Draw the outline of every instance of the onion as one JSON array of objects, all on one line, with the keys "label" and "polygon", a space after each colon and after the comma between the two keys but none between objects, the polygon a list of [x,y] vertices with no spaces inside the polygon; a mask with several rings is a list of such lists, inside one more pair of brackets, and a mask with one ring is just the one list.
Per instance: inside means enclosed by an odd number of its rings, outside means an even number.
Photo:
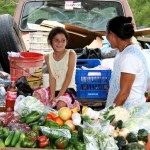
[{"label": "onion", "polygon": [[129,132],[130,131],[126,128],[123,128],[119,130],[119,136],[123,136],[125,139],[126,137]]},{"label": "onion", "polygon": [[74,125],[72,120],[67,120],[64,124],[68,125],[70,127],[72,131],[75,130],[75,125]]},{"label": "onion", "polygon": [[118,135],[118,131],[116,130],[112,130],[111,134],[112,134],[113,137],[117,137]]},{"label": "onion", "polygon": [[59,109],[58,114],[59,115],[61,119],[65,121],[70,119],[72,114],[72,112],[70,108],[66,107],[61,107],[63,108]]}]

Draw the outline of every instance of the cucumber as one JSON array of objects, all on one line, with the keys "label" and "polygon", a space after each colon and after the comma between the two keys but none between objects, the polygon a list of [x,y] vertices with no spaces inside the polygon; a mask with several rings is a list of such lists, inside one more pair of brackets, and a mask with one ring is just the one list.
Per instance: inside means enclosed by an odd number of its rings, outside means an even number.
[{"label": "cucumber", "polygon": [[11,146],[14,147],[19,140],[20,136],[20,134],[21,134],[19,130],[16,130],[14,134],[13,138],[11,142]]},{"label": "cucumber", "polygon": [[13,138],[15,132],[13,131],[11,131],[7,138],[5,140],[5,146],[9,146]]},{"label": "cucumber", "polygon": [[20,148],[21,146],[21,144],[25,137],[25,135],[26,134],[22,133],[21,132],[20,137],[18,141],[15,146],[15,147]]}]

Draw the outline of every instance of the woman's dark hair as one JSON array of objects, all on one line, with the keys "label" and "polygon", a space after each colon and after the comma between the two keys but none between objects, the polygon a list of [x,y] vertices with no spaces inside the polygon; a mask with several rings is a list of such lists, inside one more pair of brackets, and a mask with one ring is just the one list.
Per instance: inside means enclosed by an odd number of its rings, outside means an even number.
[{"label": "woman's dark hair", "polygon": [[48,36],[48,40],[47,38],[48,42],[50,42],[51,45],[52,43],[52,39],[53,41],[54,36],[56,36],[56,35],[61,33],[64,34],[68,42],[69,36],[66,30],[62,27],[56,27],[54,28],[50,31],[50,32]]},{"label": "woman's dark hair", "polygon": [[110,20],[109,21],[107,24],[107,32],[112,31],[114,33],[120,38],[124,40],[125,39],[130,39],[134,34],[134,27],[132,23],[132,17],[118,16],[116,17],[115,17]]}]

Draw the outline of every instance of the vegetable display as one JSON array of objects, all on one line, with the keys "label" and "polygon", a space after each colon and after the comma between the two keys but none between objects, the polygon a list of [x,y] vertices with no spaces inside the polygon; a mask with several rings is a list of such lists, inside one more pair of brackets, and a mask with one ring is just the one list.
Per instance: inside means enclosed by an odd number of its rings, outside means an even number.
[{"label": "vegetable display", "polygon": [[[130,115],[129,111],[122,107],[118,107],[110,106],[110,107],[101,111],[95,111],[88,107],[83,107],[84,110],[81,110],[82,114],[81,114],[75,110],[64,107],[58,111],[48,110],[41,112],[35,110],[31,111],[27,111],[22,114],[18,115],[9,113],[9,122],[5,123],[5,117],[7,118],[4,112],[0,117],[1,124],[0,125],[0,147],[32,148],[60,149],[73,150],[106,150],[110,149],[115,150],[121,150],[140,149],[146,148],[146,150],[149,150],[150,146],[149,130],[146,128],[137,128],[136,127],[137,120],[132,122],[132,129],[129,125],[129,121],[131,124],[131,120],[135,120]],[[140,123],[143,124],[146,122],[146,118],[142,118],[138,118],[145,121]],[[134,129],[136,129],[136,133]]]}]

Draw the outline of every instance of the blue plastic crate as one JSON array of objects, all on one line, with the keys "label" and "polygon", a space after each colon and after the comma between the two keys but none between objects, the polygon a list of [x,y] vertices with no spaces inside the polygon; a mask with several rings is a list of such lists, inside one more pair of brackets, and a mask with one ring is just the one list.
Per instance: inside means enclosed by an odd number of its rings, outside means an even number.
[{"label": "blue plastic crate", "polygon": [[[107,98],[109,86],[109,82],[111,75],[111,70],[86,70],[76,69],[76,75],[77,93],[77,98],[81,98],[92,99],[99,99],[106,100]],[[95,63],[96,65],[92,67],[96,67],[98,65]],[[90,68],[92,66],[88,65],[90,66],[85,66]],[[88,62],[87,59],[86,62]],[[95,60],[93,61],[98,61],[96,60]],[[91,63],[94,64],[94,62]]]}]

